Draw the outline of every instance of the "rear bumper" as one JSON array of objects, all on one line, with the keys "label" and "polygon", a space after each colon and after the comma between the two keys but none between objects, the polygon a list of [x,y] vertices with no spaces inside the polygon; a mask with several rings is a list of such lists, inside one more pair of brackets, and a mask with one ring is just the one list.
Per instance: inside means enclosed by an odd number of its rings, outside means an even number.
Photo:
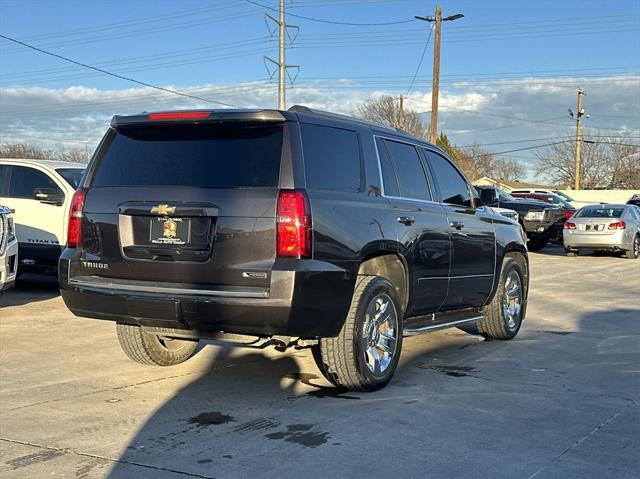
[{"label": "rear bumper", "polygon": [[628,250],[632,249],[633,236],[629,242],[625,241],[624,231],[617,231],[612,234],[588,234],[583,232],[577,233],[571,230],[564,230],[563,235],[563,243],[566,248],[578,248],[580,247],[596,249],[607,249]]},{"label": "rear bumper", "polygon": [[262,290],[255,288],[228,287],[218,289],[176,288],[160,283],[147,284],[111,281],[107,284],[102,280],[94,281],[87,279],[69,281],[68,274],[69,259],[63,253],[59,269],[59,283],[63,299],[68,308],[77,316],[108,320],[144,326],[192,330],[206,338],[207,333],[223,332],[264,336],[283,335],[307,338],[336,336],[340,330],[348,312],[355,282],[355,274],[333,264],[314,260],[277,260],[272,271],[270,288]]}]

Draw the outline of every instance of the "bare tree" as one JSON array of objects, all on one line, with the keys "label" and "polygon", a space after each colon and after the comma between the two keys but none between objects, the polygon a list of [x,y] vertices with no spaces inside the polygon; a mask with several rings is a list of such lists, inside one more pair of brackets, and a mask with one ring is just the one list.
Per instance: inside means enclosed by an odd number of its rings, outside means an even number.
[{"label": "bare tree", "polygon": [[[387,95],[383,95],[377,99],[369,101],[359,106],[356,112],[356,116],[368,120],[390,126],[394,128],[400,128],[400,116],[399,103],[394,97]],[[413,110],[405,109],[404,117],[405,117],[403,130],[412,135],[421,139],[426,138],[428,131],[428,126],[422,119],[418,113]]]},{"label": "bare tree", "polygon": [[54,152],[22,143],[16,143],[12,144],[6,144],[0,147],[0,157],[5,158],[37,159],[51,159],[55,158]]},{"label": "bare tree", "polygon": [[526,173],[525,169],[521,163],[512,159],[504,159],[495,155],[490,151],[476,145],[461,149],[456,149],[457,154],[452,157],[470,180],[473,181],[483,177],[489,177],[497,180],[514,181],[522,179]]},{"label": "bare tree", "polygon": [[87,163],[91,155],[86,150],[63,150],[61,151],[47,150],[31,145],[23,143],[15,143],[13,144],[6,144],[0,147],[0,157],[5,158],[37,159],[46,160],[61,160],[82,163]]},{"label": "bare tree", "polygon": [[[609,138],[602,136],[584,137],[581,149],[581,184],[584,189],[610,188],[611,189],[640,188],[640,147],[633,145],[631,139],[619,138]],[[564,142],[552,145],[537,154],[538,162],[537,173],[554,183],[564,185],[573,185],[575,176],[575,153],[576,143],[572,137],[568,136]]]}]

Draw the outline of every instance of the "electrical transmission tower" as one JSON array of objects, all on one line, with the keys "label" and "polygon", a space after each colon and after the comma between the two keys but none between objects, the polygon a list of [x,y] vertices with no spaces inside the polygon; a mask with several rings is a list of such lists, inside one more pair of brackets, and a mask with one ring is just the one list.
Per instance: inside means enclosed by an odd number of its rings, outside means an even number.
[{"label": "electrical transmission tower", "polygon": [[[273,78],[277,72],[270,71],[267,62],[274,64],[277,68],[278,78],[278,110],[286,110],[286,77],[288,76],[293,84],[299,73],[299,65],[286,64],[286,55],[287,37],[292,44],[297,37],[299,30],[298,26],[287,24],[285,18],[285,0],[279,0],[279,18],[277,19],[265,12],[265,20],[270,35],[274,36],[277,29],[279,35],[279,53],[278,62],[267,56],[264,57],[264,62],[270,77]],[[296,73],[293,78],[288,74],[291,68],[296,69]],[[273,22],[278,28],[273,30],[269,27],[269,21]],[[294,30],[295,34],[292,36],[289,30]]]}]

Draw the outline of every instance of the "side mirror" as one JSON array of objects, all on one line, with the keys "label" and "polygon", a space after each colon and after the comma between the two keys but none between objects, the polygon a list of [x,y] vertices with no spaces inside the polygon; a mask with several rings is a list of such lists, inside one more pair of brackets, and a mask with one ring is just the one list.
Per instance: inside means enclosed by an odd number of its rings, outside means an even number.
[{"label": "side mirror", "polygon": [[480,200],[484,205],[491,206],[499,206],[499,199],[498,192],[493,189],[480,189]]},{"label": "side mirror", "polygon": [[40,202],[46,204],[50,204],[60,206],[64,203],[65,198],[65,194],[52,188],[39,188],[34,191],[34,198]]}]

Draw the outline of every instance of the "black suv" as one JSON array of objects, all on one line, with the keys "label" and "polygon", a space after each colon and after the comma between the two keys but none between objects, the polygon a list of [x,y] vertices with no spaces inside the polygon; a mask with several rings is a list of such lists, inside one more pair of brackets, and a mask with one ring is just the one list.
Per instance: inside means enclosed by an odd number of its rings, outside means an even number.
[{"label": "black suv", "polygon": [[526,233],[528,241],[528,250],[533,251],[538,251],[542,249],[552,240],[562,241],[563,224],[566,219],[564,210],[540,200],[525,198],[516,198],[494,186],[476,185],[475,188],[478,192],[482,203],[489,206],[511,209],[517,212],[519,216],[519,221]]},{"label": "black suv", "polygon": [[525,315],[528,289],[528,260],[524,234],[518,224],[479,205],[467,180],[440,149],[403,133],[360,120],[295,106],[288,111],[264,110],[179,111],[115,117],[91,161],[73,201],[69,225],[69,242],[60,259],[59,280],[65,304],[78,316],[116,321],[118,338],[125,352],[137,362],[166,366],[183,362],[194,353],[198,340],[231,333],[258,336],[260,342],[278,347],[311,347],[321,372],[336,386],[357,390],[377,390],[389,381],[397,365],[404,336],[454,326],[474,331],[492,339],[513,339]]}]

